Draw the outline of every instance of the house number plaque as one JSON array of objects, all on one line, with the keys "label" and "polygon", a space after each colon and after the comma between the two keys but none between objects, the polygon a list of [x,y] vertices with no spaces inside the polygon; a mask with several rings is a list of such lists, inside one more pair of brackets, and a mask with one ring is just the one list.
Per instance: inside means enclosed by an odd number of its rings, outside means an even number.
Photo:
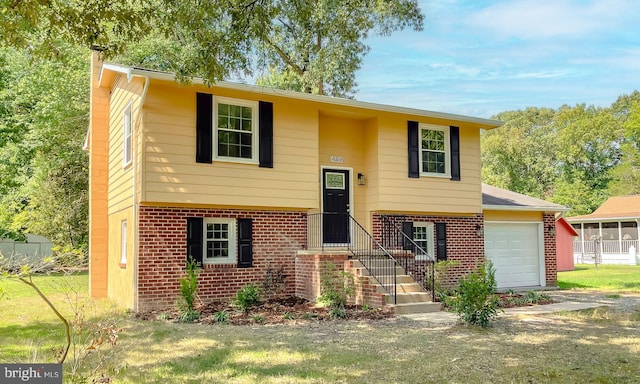
[{"label": "house number plaque", "polygon": [[330,159],[331,162],[334,163],[342,163],[344,162],[344,158],[341,156],[331,156]]}]

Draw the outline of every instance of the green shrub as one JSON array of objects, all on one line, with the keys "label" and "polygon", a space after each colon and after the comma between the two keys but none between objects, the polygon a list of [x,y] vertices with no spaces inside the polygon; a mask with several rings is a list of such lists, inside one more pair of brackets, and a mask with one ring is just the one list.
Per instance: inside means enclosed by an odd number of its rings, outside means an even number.
[{"label": "green shrub", "polygon": [[233,304],[241,310],[246,313],[250,307],[259,304],[260,300],[260,291],[258,287],[254,284],[250,284],[239,290],[236,294],[236,297]]},{"label": "green shrub", "polygon": [[186,323],[193,322],[199,319],[201,314],[197,311],[193,310],[185,310],[181,312],[180,317],[180,321]]},{"label": "green shrub", "polygon": [[213,321],[216,323],[227,323],[228,321],[228,312],[224,310],[223,311],[219,311],[213,314]]},{"label": "green shrub", "polygon": [[292,313],[287,311],[287,312],[284,313],[283,318],[287,320],[291,320],[295,319],[295,315]]},{"label": "green shrub", "polygon": [[450,305],[464,323],[486,327],[492,319],[493,320],[498,317],[499,301],[496,294],[495,271],[490,261],[481,265],[478,270],[471,273],[460,280],[458,288],[455,295],[450,301]]},{"label": "green shrub", "polygon": [[347,313],[345,308],[343,307],[335,307],[331,309],[329,313],[331,318],[334,319],[343,319],[347,318]]},{"label": "green shrub", "polygon": [[265,317],[261,315],[257,314],[255,314],[251,316],[251,321],[258,324],[263,324],[265,321]]},{"label": "green shrub", "polygon": [[178,307],[181,312],[181,320],[186,322],[189,319],[197,320],[199,317],[199,313],[194,309],[195,305],[196,295],[198,287],[198,265],[191,256],[187,264],[186,276],[179,279],[181,296]]},{"label": "green shrub", "polygon": [[353,276],[348,272],[337,270],[335,264],[331,263],[327,263],[326,267],[321,273],[321,280],[320,295],[318,298],[318,302],[332,308],[343,308],[347,305],[348,300],[355,292],[355,286]]}]

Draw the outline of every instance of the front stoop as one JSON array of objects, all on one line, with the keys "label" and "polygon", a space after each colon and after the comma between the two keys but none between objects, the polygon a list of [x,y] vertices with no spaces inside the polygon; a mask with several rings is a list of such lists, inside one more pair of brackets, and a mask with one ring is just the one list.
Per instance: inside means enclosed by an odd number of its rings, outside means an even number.
[{"label": "front stoop", "polygon": [[355,275],[361,278],[365,278],[365,280],[368,284],[376,286],[377,293],[383,295],[386,303],[392,308],[396,314],[424,313],[437,312],[442,309],[441,303],[434,303],[431,299],[431,295],[421,289],[420,285],[414,281],[412,277],[405,274],[401,267],[396,267],[397,296],[396,294],[397,304],[392,304],[393,299],[387,292],[383,286],[374,278],[369,275],[369,271],[359,261],[351,260],[351,267]]}]

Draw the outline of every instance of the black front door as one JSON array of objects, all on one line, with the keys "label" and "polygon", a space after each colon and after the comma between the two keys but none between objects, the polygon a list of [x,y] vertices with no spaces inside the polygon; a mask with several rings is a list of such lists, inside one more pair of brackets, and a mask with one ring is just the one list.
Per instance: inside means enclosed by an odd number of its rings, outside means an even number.
[{"label": "black front door", "polygon": [[322,176],[323,184],[323,242],[326,244],[330,243],[345,244],[350,242],[349,217],[349,203],[350,199],[349,192],[350,187],[349,182],[350,178],[350,174],[348,170],[323,169]]}]

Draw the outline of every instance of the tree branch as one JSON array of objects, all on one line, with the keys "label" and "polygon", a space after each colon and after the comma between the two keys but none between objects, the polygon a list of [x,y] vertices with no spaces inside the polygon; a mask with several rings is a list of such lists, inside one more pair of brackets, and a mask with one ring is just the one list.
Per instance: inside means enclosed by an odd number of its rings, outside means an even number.
[{"label": "tree branch", "polygon": [[62,355],[59,359],[58,363],[62,364],[66,358],[71,344],[70,327],[68,320],[66,320],[53,304],[42,292],[32,281],[31,275],[28,280],[23,277],[19,277],[18,279],[35,290],[35,291],[45,302],[56,315],[65,326],[66,340],[66,345],[63,351]]},{"label": "tree branch", "polygon": [[289,67],[296,73],[301,76],[303,75],[305,71],[294,62],[291,59],[281,48],[277,46],[273,43],[271,41],[268,37],[265,37],[265,42],[273,48],[276,52]]}]

